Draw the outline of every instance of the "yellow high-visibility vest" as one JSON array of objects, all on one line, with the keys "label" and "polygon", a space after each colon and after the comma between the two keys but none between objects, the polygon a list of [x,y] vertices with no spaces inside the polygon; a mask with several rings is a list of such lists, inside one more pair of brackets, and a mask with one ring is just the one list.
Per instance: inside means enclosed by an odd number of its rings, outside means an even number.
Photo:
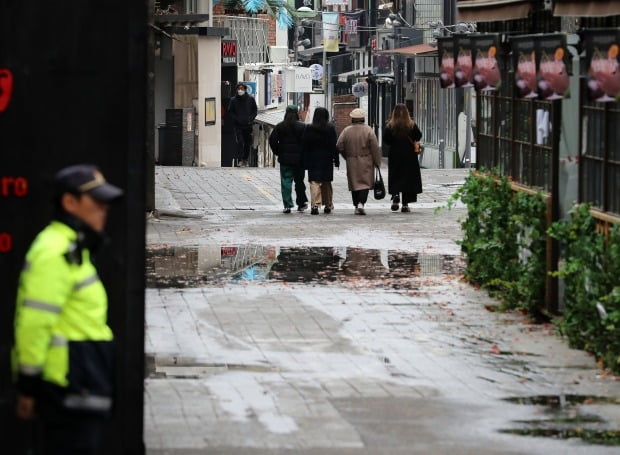
[{"label": "yellow high-visibility vest", "polygon": [[38,378],[68,391],[65,402],[66,407],[105,410],[112,403],[105,397],[111,395],[111,363],[113,333],[107,323],[108,302],[105,289],[90,258],[90,252],[86,249],[78,250],[78,234],[74,229],[59,221],[53,221],[36,237],[27,254],[24,268],[20,277],[16,306],[15,325],[15,344],[13,352],[13,366],[15,375],[24,382]]}]

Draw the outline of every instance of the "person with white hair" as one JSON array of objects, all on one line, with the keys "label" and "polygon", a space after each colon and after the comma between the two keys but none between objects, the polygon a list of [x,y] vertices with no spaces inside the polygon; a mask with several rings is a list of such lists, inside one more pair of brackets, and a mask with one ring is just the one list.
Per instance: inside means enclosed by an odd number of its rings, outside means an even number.
[{"label": "person with white hair", "polygon": [[374,187],[375,169],[381,166],[381,154],[377,138],[374,132],[365,122],[365,111],[357,107],[349,114],[353,123],[346,127],[341,133],[337,142],[337,149],[346,161],[348,187],[352,194],[352,199],[356,215],[366,215],[364,206],[367,201],[369,190]]}]

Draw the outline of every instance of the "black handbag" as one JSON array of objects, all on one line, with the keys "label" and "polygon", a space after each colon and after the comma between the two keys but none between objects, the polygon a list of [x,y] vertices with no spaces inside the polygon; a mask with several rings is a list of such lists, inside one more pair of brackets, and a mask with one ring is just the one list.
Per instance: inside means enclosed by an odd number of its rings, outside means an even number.
[{"label": "black handbag", "polygon": [[385,198],[386,194],[385,186],[382,177],[380,170],[377,166],[375,169],[375,178],[373,190],[374,192],[374,199],[379,200]]}]

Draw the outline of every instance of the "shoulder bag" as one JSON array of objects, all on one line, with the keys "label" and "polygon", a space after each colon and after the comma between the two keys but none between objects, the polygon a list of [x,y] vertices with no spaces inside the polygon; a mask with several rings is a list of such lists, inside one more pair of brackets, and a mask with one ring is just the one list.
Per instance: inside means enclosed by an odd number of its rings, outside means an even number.
[{"label": "shoulder bag", "polygon": [[382,199],[386,196],[386,192],[384,182],[379,168],[375,166],[375,178],[373,190],[375,199],[378,200]]}]

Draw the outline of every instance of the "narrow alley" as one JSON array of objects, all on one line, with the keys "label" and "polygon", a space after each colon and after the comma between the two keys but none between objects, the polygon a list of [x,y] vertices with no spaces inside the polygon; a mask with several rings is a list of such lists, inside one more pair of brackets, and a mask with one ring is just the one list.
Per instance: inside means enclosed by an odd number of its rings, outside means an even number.
[{"label": "narrow alley", "polygon": [[334,213],[312,216],[309,212],[282,214],[278,169],[242,168],[219,169],[158,167],[156,171],[156,213],[148,221],[147,246],[145,440],[150,455],[239,454],[295,453],[312,454],[612,454],[618,449],[604,444],[617,437],[620,426],[620,383],[603,373],[587,353],[570,349],[549,324],[534,324],[519,312],[493,312],[499,302],[461,280],[464,263],[457,241],[461,235],[458,219],[466,213],[463,206],[436,212],[465,179],[467,170],[422,170],[424,192],[411,213],[390,213],[389,202],[369,200],[366,217],[354,216],[344,170],[334,173]]}]

